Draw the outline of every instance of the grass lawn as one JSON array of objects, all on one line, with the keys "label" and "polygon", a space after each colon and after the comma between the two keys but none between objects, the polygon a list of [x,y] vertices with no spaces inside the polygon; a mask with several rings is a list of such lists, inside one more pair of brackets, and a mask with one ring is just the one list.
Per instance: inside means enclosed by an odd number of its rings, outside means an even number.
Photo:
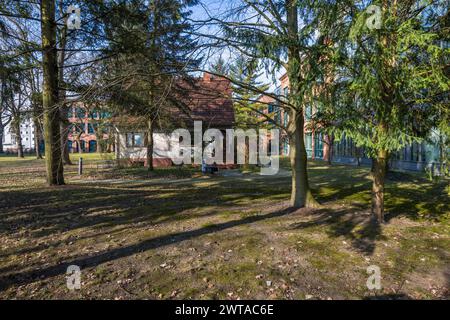
[{"label": "grass lawn", "polygon": [[[201,176],[196,169],[178,168],[159,170],[150,176],[141,168],[113,169],[98,168],[101,155],[83,155],[86,161],[85,177],[76,175],[76,165],[66,167],[67,186],[60,187],[46,187],[44,161],[31,158],[17,161],[14,157],[0,157],[0,298],[129,299],[147,298],[152,299],[305,299],[420,298],[424,299],[449,298],[450,272],[450,202],[448,181],[431,183],[418,175],[391,173],[387,184],[386,197],[387,224],[380,226],[371,223],[369,206],[371,185],[369,169],[346,166],[329,166],[320,162],[312,162],[309,171],[314,192],[324,207],[316,210],[302,209],[293,211],[288,208],[290,178],[287,171],[275,177],[263,177],[252,173],[229,177],[216,176],[210,177]],[[82,270],[82,290],[71,291],[67,289],[65,272],[69,265],[79,265]],[[381,290],[369,291],[366,286],[369,265],[378,265],[381,271]]]}]

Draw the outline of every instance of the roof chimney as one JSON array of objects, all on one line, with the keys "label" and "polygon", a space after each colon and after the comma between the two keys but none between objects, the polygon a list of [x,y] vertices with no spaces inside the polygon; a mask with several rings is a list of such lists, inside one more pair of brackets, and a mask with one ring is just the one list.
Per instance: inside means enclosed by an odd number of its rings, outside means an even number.
[{"label": "roof chimney", "polygon": [[210,73],[204,72],[203,76],[203,80],[206,81],[210,81],[214,78],[213,77]]}]

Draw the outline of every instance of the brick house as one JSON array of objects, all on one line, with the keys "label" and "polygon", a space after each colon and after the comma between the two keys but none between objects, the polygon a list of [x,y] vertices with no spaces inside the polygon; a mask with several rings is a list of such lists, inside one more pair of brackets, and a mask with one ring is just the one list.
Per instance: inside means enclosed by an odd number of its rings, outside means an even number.
[{"label": "brick house", "polygon": [[75,103],[67,110],[67,118],[69,122],[68,143],[69,152],[74,153],[78,152],[89,153],[98,151],[98,136],[101,135],[103,140],[108,139],[108,134],[104,132],[99,132],[98,126],[100,122],[104,121],[110,117],[109,113],[99,110],[95,110],[91,111],[85,107],[83,103]]},{"label": "brick house", "polygon": [[[233,128],[235,120],[232,98],[232,91],[230,81],[219,77],[215,77],[208,73],[204,73],[202,77],[196,79],[194,84],[179,84],[183,89],[184,95],[180,98],[189,109],[188,113],[181,112],[179,109],[173,108],[170,112],[167,126],[161,125],[154,130],[153,137],[154,144],[153,159],[154,167],[171,166],[173,161],[166,154],[170,149],[170,135],[173,130],[179,128],[185,128],[189,130],[193,140],[194,121],[201,121],[203,132],[212,128],[221,130],[225,138],[225,130]],[[145,164],[146,158],[145,133],[146,129],[142,118],[124,116],[113,120],[116,131],[116,159],[131,162],[140,162]]]},{"label": "brick house", "polygon": [[[319,159],[328,160],[330,154],[328,145],[324,142],[326,137],[314,129],[311,123],[312,115],[314,111],[312,106],[310,105],[304,109],[305,123],[304,129],[305,137],[305,143],[307,154],[310,159]],[[273,121],[283,126],[287,126],[289,119],[289,114],[284,109],[279,107],[277,101],[271,97],[262,95],[258,100],[262,103],[267,105],[267,109],[263,113],[273,115]],[[280,79],[280,85],[275,90],[275,94],[280,97],[287,99],[289,92],[289,79],[286,73]],[[280,132],[280,155],[289,156],[289,140],[285,132]]]}]

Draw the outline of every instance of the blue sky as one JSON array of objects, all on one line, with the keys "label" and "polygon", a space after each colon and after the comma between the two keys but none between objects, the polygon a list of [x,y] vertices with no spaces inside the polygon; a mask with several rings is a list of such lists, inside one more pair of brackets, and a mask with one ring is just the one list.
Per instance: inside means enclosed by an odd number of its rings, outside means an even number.
[{"label": "blue sky", "polygon": [[[202,0],[200,4],[192,8],[193,13],[191,18],[195,20],[204,20],[208,18],[208,14],[212,16],[219,16],[229,10],[231,4],[238,2],[235,0]],[[232,63],[232,58],[229,51],[221,51],[216,49],[212,51],[212,55],[205,61],[205,65],[208,65],[220,56],[230,63]],[[265,83],[270,83],[273,85],[271,89],[273,91],[276,85],[277,84],[273,84],[272,76],[264,73],[259,80]],[[202,33],[208,33],[212,34],[218,31],[215,27],[202,28]],[[277,73],[276,78],[280,78],[284,71]]]}]

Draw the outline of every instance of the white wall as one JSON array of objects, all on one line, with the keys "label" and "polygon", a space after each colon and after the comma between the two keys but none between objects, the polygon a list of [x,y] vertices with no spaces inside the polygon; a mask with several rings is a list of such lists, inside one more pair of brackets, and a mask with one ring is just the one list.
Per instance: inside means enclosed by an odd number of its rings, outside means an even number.
[{"label": "white wall", "polygon": [[[146,159],[146,147],[127,147],[126,142],[126,133],[118,133],[118,138],[116,151],[116,155],[117,159]],[[170,151],[170,135],[162,133],[153,133],[154,147],[153,158],[169,158],[168,152]]]},{"label": "white wall", "polygon": [[[22,144],[25,151],[28,149],[34,149],[34,126],[32,120],[23,120],[21,124],[21,130]],[[11,131],[11,123],[5,127],[3,139],[3,146],[5,151],[9,149],[14,149],[15,151],[16,145],[16,141],[14,135]]]}]

